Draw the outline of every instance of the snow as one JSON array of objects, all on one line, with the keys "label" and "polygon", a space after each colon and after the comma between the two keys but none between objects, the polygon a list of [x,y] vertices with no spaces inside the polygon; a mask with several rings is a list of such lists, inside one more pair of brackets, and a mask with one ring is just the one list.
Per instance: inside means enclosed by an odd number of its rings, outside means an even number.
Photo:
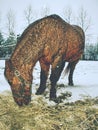
[{"label": "snow", "polygon": [[[57,92],[57,95],[60,95],[62,93],[71,92],[72,94],[71,98],[69,98],[69,100],[74,101],[81,99],[84,96],[89,96],[93,98],[93,97],[97,97],[98,95],[98,61],[80,61],[77,65],[75,70],[73,78],[74,82],[74,86],[73,87],[71,86],[66,85],[68,84],[68,76],[63,77],[65,76],[64,75],[63,71],[62,74],[58,82],[58,84],[63,84],[65,85],[64,89],[62,86]],[[4,60],[0,60],[0,92],[6,91],[7,90],[11,91],[10,87],[4,76],[5,61]],[[32,93],[35,94],[37,88],[38,88],[40,81],[40,70],[39,63],[37,63],[34,68],[33,75],[33,76]],[[49,78],[47,82],[49,83]]]}]

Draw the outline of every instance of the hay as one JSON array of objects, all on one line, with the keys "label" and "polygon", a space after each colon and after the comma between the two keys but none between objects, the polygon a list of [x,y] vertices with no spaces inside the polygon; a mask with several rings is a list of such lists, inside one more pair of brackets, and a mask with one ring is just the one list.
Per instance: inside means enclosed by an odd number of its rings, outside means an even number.
[{"label": "hay", "polygon": [[57,104],[53,106],[49,106],[45,99],[44,100],[43,96],[38,96],[32,95],[32,101],[29,106],[18,107],[13,100],[11,93],[2,93],[4,94],[0,94],[0,130],[97,130],[98,128],[98,98],[92,99],[87,98],[83,101],[78,101],[74,103],[58,104]]}]

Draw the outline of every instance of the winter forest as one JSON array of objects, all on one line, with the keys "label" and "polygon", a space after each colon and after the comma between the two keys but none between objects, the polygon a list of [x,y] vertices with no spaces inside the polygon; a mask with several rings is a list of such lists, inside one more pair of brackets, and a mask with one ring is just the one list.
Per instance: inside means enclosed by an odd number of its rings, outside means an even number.
[{"label": "winter forest", "polygon": [[[7,33],[5,33],[3,29],[2,30],[2,25],[0,24],[0,59],[5,59],[9,58],[13,51],[21,34],[28,25],[38,19],[38,14],[40,18],[47,16],[50,14],[50,8],[48,7],[43,8],[40,12],[40,14],[35,13],[31,5],[28,5],[23,11],[23,18],[25,22],[24,21],[24,26],[22,32],[21,32],[17,34],[15,28],[15,27],[17,24],[16,16],[14,10],[10,9],[8,11],[5,17],[6,17],[6,24],[4,25],[3,26],[6,26]],[[67,7],[69,8],[62,9],[63,19],[67,22],[71,24],[75,24],[81,26],[83,29],[85,33],[86,38],[85,49],[84,54],[81,59],[86,60],[98,60],[98,41],[97,37],[94,44],[91,40],[93,36],[89,30],[93,27],[91,18],[88,14],[88,13],[85,8],[81,7],[80,8],[76,15],[74,15],[74,13],[71,7]],[[2,17],[2,12],[0,12],[0,23],[1,23]]]}]

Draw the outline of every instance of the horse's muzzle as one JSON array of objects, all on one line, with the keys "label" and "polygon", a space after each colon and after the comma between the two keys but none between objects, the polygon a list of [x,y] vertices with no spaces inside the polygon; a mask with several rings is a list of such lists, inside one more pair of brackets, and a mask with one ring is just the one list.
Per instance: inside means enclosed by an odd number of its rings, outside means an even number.
[{"label": "horse's muzzle", "polygon": [[18,106],[22,106],[27,105],[29,104],[31,100],[31,96],[29,95],[30,96],[18,97],[13,96],[14,98],[15,103],[16,102]]}]

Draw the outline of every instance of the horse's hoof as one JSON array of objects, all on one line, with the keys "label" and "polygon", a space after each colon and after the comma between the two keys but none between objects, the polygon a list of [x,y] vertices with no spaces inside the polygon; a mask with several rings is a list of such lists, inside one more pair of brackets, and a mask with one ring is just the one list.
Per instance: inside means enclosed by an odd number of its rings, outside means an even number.
[{"label": "horse's hoof", "polygon": [[74,84],[72,83],[68,83],[69,86],[74,86]]},{"label": "horse's hoof", "polygon": [[62,102],[61,101],[59,98],[50,98],[51,101],[53,101],[58,104]]},{"label": "horse's hoof", "polygon": [[44,93],[45,89],[45,88],[41,89],[38,89],[36,93],[36,95],[40,95]]},{"label": "horse's hoof", "polygon": [[38,91],[34,94],[39,95],[43,94],[42,93]]}]

